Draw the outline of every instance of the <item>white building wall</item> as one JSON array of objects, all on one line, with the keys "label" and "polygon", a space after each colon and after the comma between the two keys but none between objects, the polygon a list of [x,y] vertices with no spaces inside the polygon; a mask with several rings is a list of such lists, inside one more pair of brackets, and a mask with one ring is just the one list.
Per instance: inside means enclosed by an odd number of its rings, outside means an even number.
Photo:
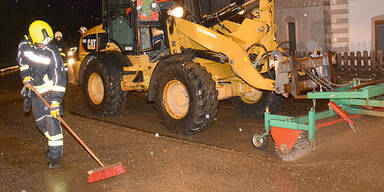
[{"label": "white building wall", "polygon": [[384,14],[384,0],[349,0],[349,47],[350,51],[358,51],[371,50],[373,47],[372,43],[372,39],[374,39],[372,30],[374,30],[372,26],[374,23],[373,18],[379,15]]},{"label": "white building wall", "polygon": [[280,42],[289,40],[288,33],[287,19],[289,19],[291,22],[293,18],[296,26],[297,51],[308,51],[312,52],[316,49],[320,49],[324,46],[325,42],[324,16],[324,8],[321,4],[321,6],[317,6],[297,8],[277,8],[275,16],[275,22],[278,27],[276,34],[276,39]]}]

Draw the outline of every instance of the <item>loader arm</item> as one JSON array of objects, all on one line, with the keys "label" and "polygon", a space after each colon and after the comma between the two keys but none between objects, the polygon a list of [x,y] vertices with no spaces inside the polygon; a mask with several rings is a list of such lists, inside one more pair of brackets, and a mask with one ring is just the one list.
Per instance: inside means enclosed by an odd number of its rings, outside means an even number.
[{"label": "loader arm", "polygon": [[187,38],[200,45],[206,49],[215,52],[222,53],[228,57],[229,64],[234,74],[246,82],[254,88],[273,91],[274,89],[274,80],[263,77],[251,63],[246,52],[237,42],[232,39],[203,26],[191,22],[183,19],[175,18],[168,21],[168,27],[174,30],[168,34],[170,40],[172,53],[180,53],[182,48],[193,48],[190,43],[184,43],[188,41],[183,40],[183,38]]}]

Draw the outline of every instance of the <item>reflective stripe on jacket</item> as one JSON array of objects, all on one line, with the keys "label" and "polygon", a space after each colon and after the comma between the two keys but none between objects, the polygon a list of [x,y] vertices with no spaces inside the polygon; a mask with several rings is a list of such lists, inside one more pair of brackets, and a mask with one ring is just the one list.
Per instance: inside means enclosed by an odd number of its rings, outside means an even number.
[{"label": "reflective stripe on jacket", "polygon": [[32,47],[25,39],[19,43],[17,58],[19,64],[20,70],[20,74],[23,81],[30,81],[32,85],[36,88],[38,92],[42,94],[49,93],[52,97],[52,99],[61,102],[65,91],[66,83],[67,85],[66,73],[64,69],[64,65],[63,60],[57,47],[53,43],[49,44],[44,48],[40,48],[34,45]]}]

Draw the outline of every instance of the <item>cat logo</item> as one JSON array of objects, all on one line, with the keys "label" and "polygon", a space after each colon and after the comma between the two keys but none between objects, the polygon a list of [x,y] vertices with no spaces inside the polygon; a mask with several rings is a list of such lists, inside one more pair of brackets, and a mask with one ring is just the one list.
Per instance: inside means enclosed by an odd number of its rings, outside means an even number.
[{"label": "cat logo", "polygon": [[87,39],[87,49],[90,50],[95,50],[96,48],[96,39]]},{"label": "cat logo", "polygon": [[96,49],[96,45],[97,41],[96,39],[96,35],[91,35],[84,37],[81,42],[83,47],[87,52],[91,51],[95,51]]}]

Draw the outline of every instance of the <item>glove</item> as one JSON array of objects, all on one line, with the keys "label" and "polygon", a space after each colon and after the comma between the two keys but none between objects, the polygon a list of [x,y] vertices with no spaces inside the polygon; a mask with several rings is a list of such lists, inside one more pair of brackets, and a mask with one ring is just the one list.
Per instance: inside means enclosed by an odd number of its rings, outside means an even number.
[{"label": "glove", "polygon": [[60,103],[56,101],[52,101],[51,106],[50,113],[52,117],[56,118],[56,119],[60,117]]},{"label": "glove", "polygon": [[32,84],[29,83],[31,82],[27,82],[23,84],[25,85],[24,86],[28,88],[30,90],[32,90],[32,86],[33,88]]},{"label": "glove", "polygon": [[30,89],[31,90],[32,89],[32,85],[31,78],[32,77],[28,76],[24,78],[23,82],[24,86]]},{"label": "glove", "polygon": [[25,86],[23,86],[23,87],[20,93],[21,93],[21,95],[24,99],[24,112],[28,113],[30,110],[32,102],[31,97],[31,93],[30,89],[29,89]]}]

